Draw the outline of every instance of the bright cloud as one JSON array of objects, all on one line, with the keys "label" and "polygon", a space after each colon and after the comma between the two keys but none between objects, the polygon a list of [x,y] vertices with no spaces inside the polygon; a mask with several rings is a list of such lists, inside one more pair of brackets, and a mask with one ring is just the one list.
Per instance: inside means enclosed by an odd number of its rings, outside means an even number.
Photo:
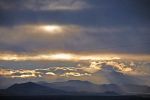
[{"label": "bright cloud", "polygon": [[72,72],[67,72],[61,75],[62,76],[68,77],[73,76],[77,77],[86,76],[91,76],[91,74],[85,73]]},{"label": "bright cloud", "polygon": [[4,69],[0,68],[0,76],[8,77],[15,78],[29,78],[40,77],[40,73],[33,70],[25,70],[21,69],[17,70],[11,69]]},{"label": "bright cloud", "polygon": [[73,61],[88,60],[114,60],[121,59],[121,58],[114,55],[111,55],[107,56],[109,55],[99,54],[95,55],[95,54],[86,55],[82,54],[68,53],[55,53],[51,54],[53,53],[39,54],[32,55],[28,54],[24,55],[18,54],[14,54],[2,53],[4,54],[0,54],[0,60],[13,61],[24,61],[29,60],[33,61],[44,60],[64,60]]},{"label": "bright cloud", "polygon": [[101,66],[99,65],[100,64],[94,61],[92,61],[89,67],[82,67],[82,71],[83,70],[90,73],[94,73],[100,70],[101,70]]},{"label": "bright cloud", "polygon": [[52,72],[48,72],[44,74],[55,76],[56,74]]},{"label": "bright cloud", "polygon": [[[49,60],[53,61],[54,60],[74,61],[81,61],[88,60],[86,61],[91,60],[97,61],[110,60],[117,60],[121,59],[140,60],[145,60],[149,61],[150,60],[150,56],[148,55],[135,55],[125,54],[127,55],[123,54],[107,54],[95,53],[91,54],[93,53],[88,54],[80,53],[81,54],[77,53],[57,52],[53,53],[55,52],[43,53],[33,53],[35,54],[29,53],[22,53],[24,54],[18,53],[17,53],[4,52],[0,53],[0,60],[9,61],[25,61],[27,60],[32,61]],[[114,65],[117,63],[110,62],[109,65]],[[119,67],[117,68],[122,69],[122,67]],[[119,66],[125,66],[123,65],[119,64],[121,65]]]},{"label": "bright cloud", "polygon": [[100,72],[106,67],[110,67],[114,70],[121,73],[129,75],[148,75],[148,73],[146,74],[142,71],[138,71],[138,69],[134,66],[130,66],[130,62],[129,64],[125,64],[124,62],[120,62],[120,60],[103,60],[101,61],[87,61],[85,62],[90,64],[89,65],[85,65],[83,64],[79,66],[69,67],[59,66],[61,67],[51,67],[47,68],[31,69],[20,69],[14,70],[16,69],[11,69],[1,68],[0,71],[0,76],[4,77],[17,78],[28,78],[49,77],[58,76],[59,78],[62,77],[78,77],[91,76],[95,73]]},{"label": "bright cloud", "polygon": [[42,33],[49,34],[54,34],[58,33],[56,34],[60,33],[58,34],[64,33],[62,34],[67,33],[71,33],[79,31],[79,27],[78,26],[70,25],[59,25],[49,24],[51,25],[46,24],[43,24],[39,25],[20,25],[14,26],[10,28],[11,27],[0,27],[0,34],[5,34],[7,33],[16,35],[14,34],[25,34],[23,35],[31,34],[35,34],[39,35],[37,34],[41,34],[45,35]]}]

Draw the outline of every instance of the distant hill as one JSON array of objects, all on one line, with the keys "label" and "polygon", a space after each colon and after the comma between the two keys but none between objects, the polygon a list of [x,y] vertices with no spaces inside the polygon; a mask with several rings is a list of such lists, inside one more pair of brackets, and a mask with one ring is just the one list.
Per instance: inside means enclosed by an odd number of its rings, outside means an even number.
[{"label": "distant hill", "polygon": [[[107,88],[106,85],[100,85],[94,84],[90,82],[86,81],[74,80],[70,80],[68,81],[62,82],[46,83],[42,82],[44,83],[38,83],[41,85],[56,88],[54,89],[59,89],[70,92],[79,92],[94,93],[98,93],[111,92],[115,92],[115,93],[120,92],[120,90],[118,86],[117,85],[113,85],[111,84],[107,85]],[[113,91],[109,88],[113,88],[112,87],[116,89],[117,91],[118,92]]]},{"label": "distant hill", "polygon": [[114,84],[101,84],[103,85],[94,84],[90,82],[86,81],[74,80],[68,80],[70,81],[60,82],[55,82],[51,83],[41,82],[34,83],[30,82],[19,84],[15,84],[6,89],[0,90],[0,95],[15,95],[28,96],[41,95],[41,96],[48,95],[92,95],[107,96],[111,96],[118,95],[116,96],[123,95],[138,95],[149,94],[150,92],[150,87],[146,86],[135,85],[131,84],[118,85]]},{"label": "distant hill", "polygon": [[60,94],[64,94],[65,92],[64,91],[55,89],[48,87],[37,84],[36,83],[28,82],[29,83],[15,84],[8,88],[4,90],[1,90],[1,94],[12,95],[49,95],[52,94],[50,95]]},{"label": "distant hill", "polygon": [[108,92],[108,93],[111,92],[121,95],[129,95],[144,94],[149,94],[150,92],[150,87],[148,86],[137,85],[131,84],[123,84],[119,85],[115,84],[101,84],[103,85],[94,84],[90,82],[86,81],[74,80],[68,80],[70,81],[61,82],[47,83],[43,82],[39,83],[38,84],[49,87],[54,87],[52,88],[63,90],[69,92],[79,92],[94,93],[98,93],[100,94]]}]

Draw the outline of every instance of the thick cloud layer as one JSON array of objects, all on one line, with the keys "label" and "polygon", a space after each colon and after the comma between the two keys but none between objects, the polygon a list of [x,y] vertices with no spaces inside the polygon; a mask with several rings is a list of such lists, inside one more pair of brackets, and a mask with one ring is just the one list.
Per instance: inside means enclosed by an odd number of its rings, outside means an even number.
[{"label": "thick cloud layer", "polygon": [[[146,0],[142,1],[139,0],[135,2],[130,0],[131,1],[125,0],[116,0],[110,3],[110,1],[104,0],[71,0],[67,1],[63,0],[20,0],[16,0],[12,2],[11,0],[1,0],[0,3],[0,18],[0,51],[28,52],[44,50],[48,51],[55,50],[85,51],[113,52],[118,53],[116,52],[123,53],[137,53],[148,54],[150,53],[149,42],[150,35],[149,34],[149,23],[150,25],[149,19],[150,15],[148,14],[149,8],[148,4],[150,3]],[[43,34],[46,32],[38,27],[43,25],[47,25],[51,26],[56,25],[63,28],[63,32],[59,35]],[[54,29],[51,33],[57,33]],[[147,6],[143,5],[147,4]]]}]

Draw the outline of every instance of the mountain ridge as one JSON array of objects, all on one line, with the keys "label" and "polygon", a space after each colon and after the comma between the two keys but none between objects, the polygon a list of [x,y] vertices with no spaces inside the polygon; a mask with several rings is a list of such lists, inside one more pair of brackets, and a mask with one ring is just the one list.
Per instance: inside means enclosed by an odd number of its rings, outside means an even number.
[{"label": "mountain ridge", "polygon": [[6,89],[1,89],[0,91],[0,95],[103,95],[107,96],[114,95],[130,95],[145,94],[150,93],[150,87],[146,86],[135,85],[131,84],[122,85],[122,86],[114,84],[104,84],[100,85],[92,83],[88,81],[72,80],[68,80],[70,81],[58,82],[49,83],[45,82],[39,82],[35,83],[31,82],[23,83],[18,84],[18,83],[11,86]]}]

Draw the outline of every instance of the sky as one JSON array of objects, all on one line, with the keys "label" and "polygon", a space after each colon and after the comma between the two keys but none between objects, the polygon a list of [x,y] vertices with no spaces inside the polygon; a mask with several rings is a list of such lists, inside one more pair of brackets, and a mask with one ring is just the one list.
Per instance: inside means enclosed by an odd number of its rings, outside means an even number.
[{"label": "sky", "polygon": [[126,80],[130,80],[134,79],[133,83],[137,82],[144,81],[146,85],[150,83],[148,79],[150,72],[150,27],[150,0],[12,0],[0,0],[0,80],[1,82],[0,87],[3,88],[5,84],[13,80],[13,83],[27,80],[32,81],[38,81],[42,80],[50,82],[53,81],[57,81],[73,79],[86,80],[99,84],[100,83],[112,83],[110,82],[118,83],[119,77],[116,79],[111,77],[112,73],[114,76],[114,69],[117,74],[122,75]]}]

